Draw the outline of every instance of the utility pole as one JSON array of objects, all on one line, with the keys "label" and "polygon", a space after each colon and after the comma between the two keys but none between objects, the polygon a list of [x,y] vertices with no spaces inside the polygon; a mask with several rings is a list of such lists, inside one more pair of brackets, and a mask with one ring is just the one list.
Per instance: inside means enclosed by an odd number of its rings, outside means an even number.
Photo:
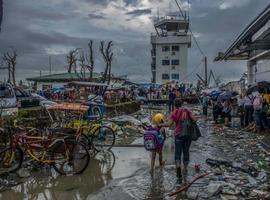
[{"label": "utility pole", "polygon": [[204,59],[205,65],[205,85],[207,88],[208,84],[208,76],[207,63],[207,58],[206,55]]},{"label": "utility pole", "polygon": [[51,75],[52,68],[51,61],[51,56],[49,56],[49,74]]},{"label": "utility pole", "polygon": [[3,0],[0,0],[0,33],[1,31],[1,27],[3,16]]}]

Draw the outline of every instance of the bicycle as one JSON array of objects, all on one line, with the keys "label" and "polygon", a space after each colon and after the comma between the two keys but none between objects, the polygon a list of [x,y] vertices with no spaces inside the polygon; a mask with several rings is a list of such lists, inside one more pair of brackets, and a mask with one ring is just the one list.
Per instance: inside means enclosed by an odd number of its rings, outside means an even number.
[{"label": "bicycle", "polygon": [[103,125],[101,121],[89,121],[79,120],[81,121],[76,121],[72,122],[67,125],[68,127],[75,128],[77,131],[76,135],[80,135],[81,139],[82,142],[91,149],[92,147],[96,152],[103,151],[109,151],[114,146],[115,142],[115,134],[114,130],[110,127],[105,125]]},{"label": "bicycle", "polygon": [[[53,116],[56,116],[56,122],[58,122],[58,127],[69,128],[73,129],[74,134],[76,137],[78,139],[90,149],[92,148],[97,151],[106,150],[110,150],[114,146],[115,142],[115,133],[109,126],[103,125],[101,120],[93,120],[89,121],[84,119],[89,119],[89,117],[84,115],[88,110],[88,106],[75,104],[63,104],[62,106],[58,105],[54,107],[51,107],[47,110],[53,122]],[[56,114],[52,115],[50,114],[49,110],[58,110],[62,111],[59,113],[62,117],[57,116]],[[68,111],[76,111],[80,113],[68,113]]]},{"label": "bicycle", "polygon": [[0,153],[0,169],[6,169],[6,172],[15,172],[21,167],[25,153],[33,160],[45,164],[51,165],[59,174],[64,175],[68,175],[79,174],[83,172],[87,167],[89,165],[90,157],[86,147],[79,142],[67,136],[63,137],[53,137],[52,135],[40,137],[41,136],[29,136],[26,134],[19,133],[15,133],[13,136],[11,146],[7,148]]}]

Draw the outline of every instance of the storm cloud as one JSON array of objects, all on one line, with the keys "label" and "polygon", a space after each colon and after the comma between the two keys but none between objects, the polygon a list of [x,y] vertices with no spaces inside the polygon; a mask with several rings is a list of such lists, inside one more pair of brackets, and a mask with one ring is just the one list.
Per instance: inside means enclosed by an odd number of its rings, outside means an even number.
[{"label": "storm cloud", "polygon": [[136,16],[147,15],[151,14],[151,9],[135,9],[137,10],[133,10],[125,13],[128,15]]},{"label": "storm cloud", "polygon": [[[151,75],[150,65],[151,61],[151,54],[150,34],[155,31],[152,20],[157,16],[158,10],[160,16],[170,12],[179,12],[173,0],[168,1],[162,0],[49,0],[44,1],[28,0],[4,0],[3,11],[2,29],[0,35],[0,54],[4,53],[14,46],[18,53],[17,78],[22,79],[39,75],[40,71],[44,74],[48,73],[49,55],[52,59],[53,71],[62,72],[66,70],[66,55],[70,49],[81,48],[87,50],[87,44],[90,39],[94,40],[96,66],[95,71],[104,71],[104,62],[99,52],[99,42],[113,40],[114,46],[113,74],[118,75],[127,75],[134,81],[150,81]],[[191,28],[205,54],[208,56],[209,68],[214,70],[216,76],[222,75],[223,80],[238,78],[246,70],[245,62],[212,62],[219,51],[225,51],[242,31],[266,6],[270,0],[199,0],[189,0],[190,4],[186,1],[182,0],[181,6],[184,10],[189,8]],[[203,58],[193,41],[189,53],[188,72],[195,71],[203,76],[203,64],[199,68],[195,68]],[[0,81],[6,77],[6,71],[2,71],[0,77]],[[192,73],[188,78],[192,81],[196,76]]]},{"label": "storm cloud", "polygon": [[106,19],[106,17],[103,17],[105,16],[101,14],[89,13],[88,16],[90,19]]}]

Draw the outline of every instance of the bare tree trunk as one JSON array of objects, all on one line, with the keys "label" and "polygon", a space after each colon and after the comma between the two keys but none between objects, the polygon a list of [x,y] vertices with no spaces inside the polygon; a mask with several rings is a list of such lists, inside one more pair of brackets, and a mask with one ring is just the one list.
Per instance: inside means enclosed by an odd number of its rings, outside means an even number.
[{"label": "bare tree trunk", "polygon": [[71,73],[72,67],[72,65],[69,65],[68,68],[68,73]]},{"label": "bare tree trunk", "polygon": [[112,41],[108,42],[106,49],[105,51],[104,48],[104,41],[101,41],[100,47],[100,51],[102,54],[103,58],[106,63],[106,66],[102,80],[103,84],[104,82],[105,84],[106,80],[110,80],[106,78],[108,78],[108,73],[109,71],[109,75],[110,77],[110,72],[111,70],[109,69],[111,64],[110,63],[112,62],[113,54],[111,51],[111,48],[113,44],[112,45]]},{"label": "bare tree trunk", "polygon": [[87,62],[88,62],[87,68],[90,73],[90,77],[88,78],[90,78],[90,82],[92,82],[93,78],[94,63],[94,59],[93,46],[93,40],[90,40],[89,44],[88,42],[89,52],[89,58],[87,58]]},{"label": "bare tree trunk", "polygon": [[[109,86],[111,78],[111,65],[113,57],[113,53],[111,51],[111,47],[113,46],[112,41],[108,42],[106,49],[105,51],[104,48],[104,41],[101,41],[100,47],[100,51],[106,64],[106,66],[102,80],[103,84],[104,83],[107,81],[108,86]],[[104,95],[106,91],[107,87],[102,91],[102,95]]]},{"label": "bare tree trunk", "polygon": [[80,54],[79,60],[80,70],[81,76],[81,78],[84,82],[86,79],[85,74],[86,70],[85,57],[84,51],[83,50]]},{"label": "bare tree trunk", "polygon": [[11,75],[10,66],[8,66],[8,83],[11,83]]},{"label": "bare tree trunk", "polygon": [[108,70],[109,66],[107,62],[106,66],[103,79],[103,83],[105,83],[107,79],[108,74]]},{"label": "bare tree trunk", "polygon": [[112,52],[109,58],[109,72],[108,77],[109,75],[108,80],[108,85],[110,85],[111,79],[111,66],[112,62],[113,54]]},{"label": "bare tree trunk", "polygon": [[67,57],[68,67],[68,73],[71,73],[72,72],[72,68],[75,72],[76,74],[76,68],[77,56],[78,52],[76,51],[79,49],[74,49],[76,50],[72,50],[68,53]]},{"label": "bare tree trunk", "polygon": [[15,68],[16,67],[12,68],[12,81],[14,86],[16,86],[15,73]]},{"label": "bare tree trunk", "polygon": [[9,83],[13,83],[14,86],[16,86],[16,80],[15,71],[17,62],[16,61],[17,57],[17,53],[15,49],[12,48],[12,52],[10,53],[11,52],[6,52],[3,57],[3,61],[7,64],[8,68],[8,81]]}]

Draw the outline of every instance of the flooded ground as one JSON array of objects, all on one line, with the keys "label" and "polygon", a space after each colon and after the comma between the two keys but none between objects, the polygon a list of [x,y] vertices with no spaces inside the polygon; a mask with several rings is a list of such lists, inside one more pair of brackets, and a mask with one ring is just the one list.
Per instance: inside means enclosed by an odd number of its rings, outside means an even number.
[{"label": "flooded ground", "polygon": [[[25,178],[20,178],[16,175],[10,175],[1,179],[1,188],[0,199],[64,199],[68,200],[74,199],[107,200],[116,199],[118,200],[163,199],[264,199],[259,197],[266,197],[266,192],[269,191],[268,166],[270,155],[261,148],[260,142],[263,138],[263,136],[242,132],[238,129],[233,129],[220,126],[215,126],[209,121],[205,121],[199,117],[198,122],[203,135],[198,141],[192,143],[191,152],[191,162],[189,166],[188,181],[191,181],[194,176],[201,174],[209,170],[215,173],[200,180],[191,186],[188,191],[175,197],[169,197],[168,194],[176,189],[176,182],[174,162],[174,144],[172,136],[168,138],[164,147],[164,156],[166,163],[165,167],[161,168],[157,165],[153,177],[149,172],[149,165],[150,161],[149,154],[143,147],[114,147],[111,151],[98,153],[95,157],[91,159],[90,164],[87,169],[83,174],[74,176],[59,176],[52,170],[41,166],[37,166],[28,171],[23,171],[19,174]],[[211,167],[204,162],[207,158],[229,161],[233,161],[233,166],[227,166]],[[259,172],[256,176],[252,176],[248,171],[243,172],[239,170],[246,166],[253,167]],[[201,170],[200,172],[195,172],[194,165],[199,163]],[[143,110],[144,115],[153,114],[153,110]],[[135,142],[137,144],[142,144],[142,138],[138,138]]]}]

